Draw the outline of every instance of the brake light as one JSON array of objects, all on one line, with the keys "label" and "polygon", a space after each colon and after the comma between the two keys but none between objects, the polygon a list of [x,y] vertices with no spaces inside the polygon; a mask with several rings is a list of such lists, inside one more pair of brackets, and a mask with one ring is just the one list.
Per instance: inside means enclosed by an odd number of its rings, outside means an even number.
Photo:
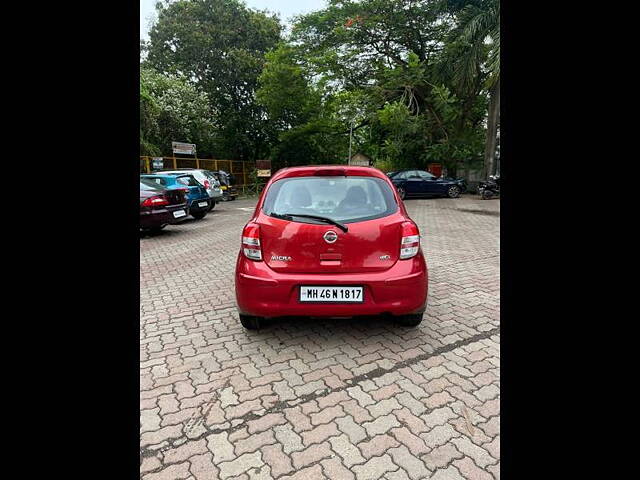
[{"label": "brake light", "polygon": [[402,234],[400,250],[400,259],[408,259],[414,257],[418,253],[420,246],[420,237],[419,230],[416,224],[412,222],[404,222],[402,225]]},{"label": "brake light", "polygon": [[313,173],[314,176],[346,176],[346,170],[343,168],[322,168],[315,170]]},{"label": "brake light", "polygon": [[169,201],[163,196],[161,195],[157,195],[148,198],[143,201],[142,206],[147,207],[153,207],[169,205]]},{"label": "brake light", "polygon": [[204,186],[206,189],[210,189],[210,184],[209,180],[205,179],[204,182]]},{"label": "brake light", "polygon": [[245,226],[242,235],[242,251],[247,258],[256,261],[262,261],[262,256],[260,238],[259,225],[254,223],[250,223]]}]

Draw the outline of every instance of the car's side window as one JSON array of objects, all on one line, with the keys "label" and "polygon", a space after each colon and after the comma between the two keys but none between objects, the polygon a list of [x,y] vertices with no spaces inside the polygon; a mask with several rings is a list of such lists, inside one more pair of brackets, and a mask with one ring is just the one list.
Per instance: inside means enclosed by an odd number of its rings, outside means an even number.
[{"label": "car's side window", "polygon": [[408,173],[407,171],[408,178],[412,179],[415,178],[420,178],[419,172],[417,171],[409,171]]},{"label": "car's side window", "polygon": [[433,180],[435,177],[431,174],[427,172],[421,171],[418,172],[418,173],[421,178],[425,180]]}]

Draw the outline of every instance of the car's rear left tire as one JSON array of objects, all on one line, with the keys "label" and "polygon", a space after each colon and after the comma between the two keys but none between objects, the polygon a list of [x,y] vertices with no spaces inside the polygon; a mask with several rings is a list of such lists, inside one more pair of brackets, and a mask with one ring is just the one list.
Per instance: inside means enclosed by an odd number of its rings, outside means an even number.
[{"label": "car's rear left tire", "polygon": [[255,330],[259,329],[260,321],[259,317],[242,314],[239,314],[240,321],[242,325],[245,329],[251,330]]},{"label": "car's rear left tire", "polygon": [[209,209],[209,211],[213,210],[216,204],[217,203],[213,200],[212,199],[211,205]]},{"label": "car's rear left tire", "polygon": [[398,187],[398,193],[401,199],[404,200],[406,196],[406,192],[404,188],[400,187]]},{"label": "car's rear left tire", "polygon": [[203,211],[199,212],[194,212],[190,214],[197,220],[199,220],[205,217],[207,213],[207,211]]},{"label": "car's rear left tire", "polygon": [[400,316],[396,318],[397,323],[403,326],[409,327],[413,327],[417,326],[421,323],[423,318],[423,314],[422,313],[418,314],[412,314]]}]

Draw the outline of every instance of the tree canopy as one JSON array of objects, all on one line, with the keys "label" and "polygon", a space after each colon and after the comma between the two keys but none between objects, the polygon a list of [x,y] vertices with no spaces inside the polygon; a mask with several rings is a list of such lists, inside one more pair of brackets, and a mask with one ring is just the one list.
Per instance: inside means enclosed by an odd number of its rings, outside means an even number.
[{"label": "tree canopy", "polygon": [[443,163],[453,175],[460,166],[480,166],[496,123],[496,91],[499,87],[499,2],[495,0],[328,0],[326,8],[296,18],[287,36],[278,18],[269,12],[249,9],[239,0],[179,0],[157,4],[158,14],[146,44],[141,77],[141,151],[165,152],[177,135],[198,145],[198,150],[213,156],[249,160],[272,158],[275,168],[287,165],[347,162],[350,131],[353,139],[353,151],[367,153],[381,168],[424,167],[431,162]]}]

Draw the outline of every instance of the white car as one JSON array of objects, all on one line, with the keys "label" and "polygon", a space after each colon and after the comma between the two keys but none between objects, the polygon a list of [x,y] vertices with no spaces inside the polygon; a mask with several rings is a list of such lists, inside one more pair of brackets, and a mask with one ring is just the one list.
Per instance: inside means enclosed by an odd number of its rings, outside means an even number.
[{"label": "white car", "polygon": [[220,182],[211,174],[207,171],[202,169],[182,168],[175,170],[170,170],[162,171],[162,173],[185,173],[187,172],[195,177],[198,182],[206,189],[209,196],[212,200],[210,209],[213,209],[216,203],[222,201],[223,193],[220,187]]}]

